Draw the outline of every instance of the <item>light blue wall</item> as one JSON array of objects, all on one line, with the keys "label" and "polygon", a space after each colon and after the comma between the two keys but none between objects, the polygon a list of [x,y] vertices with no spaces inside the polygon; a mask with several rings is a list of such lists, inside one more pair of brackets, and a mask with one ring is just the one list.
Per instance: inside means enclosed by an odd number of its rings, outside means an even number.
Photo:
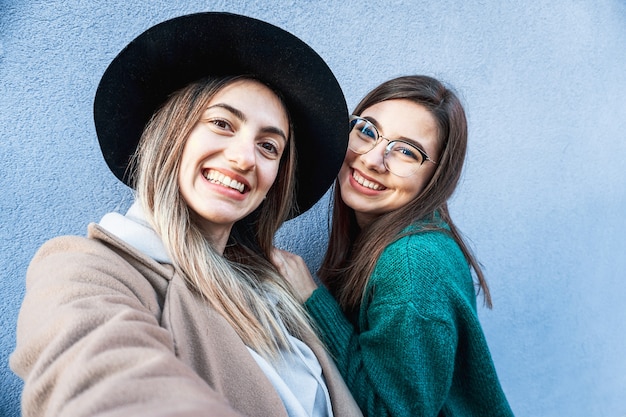
[{"label": "light blue wall", "polygon": [[[479,312],[505,390],[518,417],[626,416],[626,155],[626,4],[623,0],[507,1],[344,0],[335,4],[318,1],[166,1],[0,0],[0,292],[0,416],[18,416],[20,383],[5,365],[14,345],[14,327],[24,288],[25,269],[34,252],[45,240],[60,234],[84,234],[86,224],[115,209],[125,210],[130,194],[108,171],[98,150],[92,120],[92,100],[99,78],[112,58],[129,40],[160,20],[191,12],[213,10],[236,12],[266,20],[299,35],[325,57],[344,88],[350,109],[369,88],[390,77],[410,73],[435,75],[457,87],[468,109],[471,139],[467,167],[460,187],[452,202],[452,212],[484,266],[494,295],[494,309]],[[310,213],[286,226],[278,236],[281,243],[299,252],[313,268],[318,265],[326,242],[327,200]]]}]

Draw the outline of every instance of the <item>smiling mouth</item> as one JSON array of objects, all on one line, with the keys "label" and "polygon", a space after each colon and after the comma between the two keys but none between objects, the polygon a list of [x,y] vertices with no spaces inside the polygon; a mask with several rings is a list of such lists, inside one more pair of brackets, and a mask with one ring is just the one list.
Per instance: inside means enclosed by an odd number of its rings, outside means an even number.
[{"label": "smiling mouth", "polygon": [[378,191],[386,189],[387,188],[378,183],[370,181],[360,176],[355,170],[352,171],[352,176],[357,183],[367,188]]},{"label": "smiling mouth", "polygon": [[215,170],[209,169],[204,171],[203,170],[203,175],[209,182],[227,187],[239,191],[242,195],[245,190],[245,185]]}]

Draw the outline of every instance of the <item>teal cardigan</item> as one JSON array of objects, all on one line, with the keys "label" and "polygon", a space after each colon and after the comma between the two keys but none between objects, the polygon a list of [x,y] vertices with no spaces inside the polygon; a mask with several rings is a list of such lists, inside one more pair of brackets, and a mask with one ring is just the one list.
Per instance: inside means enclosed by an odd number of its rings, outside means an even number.
[{"label": "teal cardigan", "polygon": [[365,416],[376,417],[460,416],[464,417],[513,416],[512,412],[498,380],[496,372],[476,311],[476,298],[470,268],[459,247],[451,236],[443,231],[426,231],[402,237],[384,249],[366,288],[366,295],[359,311],[356,329],[346,318],[337,302],[325,288],[319,287],[304,304],[316,322],[323,340],[336,360],[337,365]]}]

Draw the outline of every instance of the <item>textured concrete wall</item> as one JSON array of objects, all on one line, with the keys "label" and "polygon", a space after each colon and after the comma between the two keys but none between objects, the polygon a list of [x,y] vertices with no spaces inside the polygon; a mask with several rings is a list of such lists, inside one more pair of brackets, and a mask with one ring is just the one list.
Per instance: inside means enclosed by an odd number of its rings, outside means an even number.
[{"label": "textured concrete wall", "polygon": [[[33,253],[45,240],[60,234],[84,234],[86,224],[113,210],[125,210],[130,193],[112,177],[99,154],[92,121],[92,102],[97,83],[108,63],[127,42],[154,23],[188,12],[216,10],[247,14],[284,27],[310,43],[327,60],[345,90],[350,109],[368,89],[393,76],[411,73],[433,74],[454,85],[463,97],[469,115],[471,140],[466,170],[451,210],[483,264],[493,292],[495,309],[479,311],[501,380],[516,415],[523,417],[626,416],[625,296],[626,292],[626,173],[626,4],[622,0],[506,1],[345,0],[332,4],[320,1],[165,1],[1,0],[0,5],[0,289],[0,416],[18,416],[20,383],[5,365],[14,345],[14,327],[24,288],[24,272]],[[327,199],[310,213],[284,226],[278,240],[301,254],[313,268],[319,264],[326,240]]]}]

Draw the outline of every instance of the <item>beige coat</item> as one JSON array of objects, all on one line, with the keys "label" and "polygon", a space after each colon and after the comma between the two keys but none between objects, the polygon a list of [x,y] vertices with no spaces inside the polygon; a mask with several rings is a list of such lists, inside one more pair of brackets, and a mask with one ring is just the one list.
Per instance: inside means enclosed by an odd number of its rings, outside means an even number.
[{"label": "beige coat", "polygon": [[[21,402],[23,416],[239,416],[279,417],[287,415],[280,398],[239,337],[223,318],[190,292],[172,266],[158,263],[92,223],[87,237],[58,237],[45,244],[34,257],[27,274],[27,290],[18,321],[16,349],[10,359],[11,369],[26,381]],[[335,416],[361,416],[360,412],[334,365],[318,342],[306,340],[320,361],[330,394]]]}]

